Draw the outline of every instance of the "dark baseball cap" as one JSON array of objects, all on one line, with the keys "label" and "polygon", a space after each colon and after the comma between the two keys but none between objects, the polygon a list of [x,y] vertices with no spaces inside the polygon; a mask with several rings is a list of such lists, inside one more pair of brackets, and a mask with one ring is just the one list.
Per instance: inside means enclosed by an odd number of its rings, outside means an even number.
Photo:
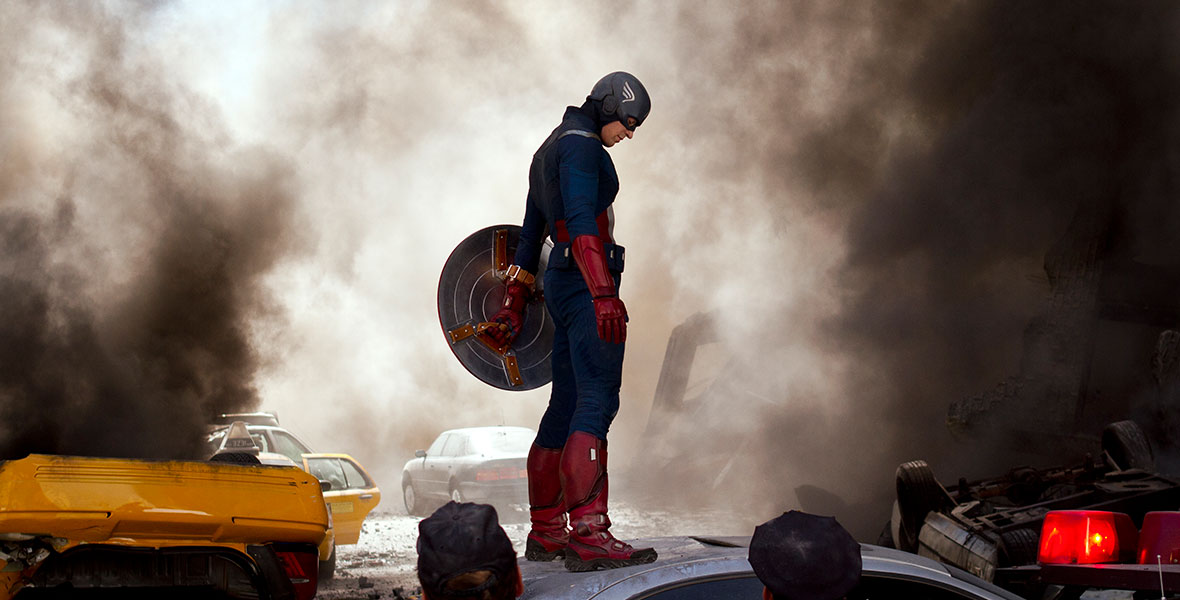
[{"label": "dark baseball cap", "polygon": [[[517,563],[515,551],[505,532],[500,526],[495,508],[488,505],[472,503],[457,503],[452,500],[419,523],[419,537],[417,541],[418,573],[424,588],[432,595],[473,595],[513,575]],[[490,570],[494,576],[476,589],[462,590],[460,594],[443,592],[445,584],[457,575],[480,570]]]},{"label": "dark baseball cap", "polygon": [[778,599],[793,600],[826,600],[842,598],[859,583],[862,566],[860,546],[834,518],[814,515],[797,511],[790,511],[757,527],[750,543],[749,560],[758,578]]}]

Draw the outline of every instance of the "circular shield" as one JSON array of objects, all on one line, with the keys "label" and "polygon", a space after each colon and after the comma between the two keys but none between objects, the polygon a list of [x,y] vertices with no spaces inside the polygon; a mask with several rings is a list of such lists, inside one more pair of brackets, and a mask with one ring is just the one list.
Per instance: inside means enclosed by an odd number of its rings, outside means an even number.
[{"label": "circular shield", "polygon": [[438,311],[443,332],[452,351],[467,370],[485,383],[504,390],[521,391],[534,389],[552,381],[550,358],[554,333],[554,325],[544,305],[542,282],[551,243],[546,237],[535,283],[535,292],[524,309],[522,331],[509,347],[497,348],[481,331],[490,325],[491,317],[500,310],[504,297],[504,284],[507,269],[512,263],[521,230],[517,225],[497,225],[482,229],[467,237],[452,251],[443,268],[438,287]]}]

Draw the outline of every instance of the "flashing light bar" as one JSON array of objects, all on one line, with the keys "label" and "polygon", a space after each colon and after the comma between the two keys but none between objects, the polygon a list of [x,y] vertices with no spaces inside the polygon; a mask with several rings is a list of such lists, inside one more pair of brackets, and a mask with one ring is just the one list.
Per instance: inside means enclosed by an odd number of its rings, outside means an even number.
[{"label": "flashing light bar", "polygon": [[1147,512],[1144,517],[1142,529],[1139,539],[1137,558],[1138,564],[1180,564],[1180,512],[1168,511]]},{"label": "flashing light bar", "polygon": [[1037,560],[1042,564],[1091,564],[1129,562],[1135,558],[1139,535],[1129,515],[1105,511],[1079,510],[1049,512],[1043,521]]}]

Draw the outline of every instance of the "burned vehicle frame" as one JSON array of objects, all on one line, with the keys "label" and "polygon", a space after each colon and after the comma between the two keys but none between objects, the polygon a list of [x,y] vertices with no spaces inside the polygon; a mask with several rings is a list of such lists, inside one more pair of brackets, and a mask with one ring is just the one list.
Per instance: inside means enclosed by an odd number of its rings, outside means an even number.
[{"label": "burned vehicle frame", "polygon": [[1180,507],[1180,482],[1156,473],[1150,446],[1141,430],[1132,420],[1108,424],[1103,432],[1101,454],[1086,456],[1079,464],[1045,469],[1018,466],[1001,477],[972,481],[960,478],[956,485],[943,487],[926,461],[916,460],[899,465],[896,476],[896,499],[892,517],[878,542],[957,566],[984,579],[1003,585],[1013,574],[1008,568],[1035,563],[1041,523],[1050,510],[1083,509],[1128,513],[1139,527],[1146,512]]}]

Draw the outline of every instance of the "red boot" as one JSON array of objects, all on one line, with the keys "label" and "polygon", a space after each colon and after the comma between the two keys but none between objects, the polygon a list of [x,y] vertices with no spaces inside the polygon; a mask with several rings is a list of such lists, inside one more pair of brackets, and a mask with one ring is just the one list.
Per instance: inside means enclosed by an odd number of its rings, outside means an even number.
[{"label": "red boot", "polygon": [[560,478],[560,469],[562,449],[551,449],[540,447],[534,443],[530,450],[527,461],[528,485],[532,528],[526,539],[525,558],[530,561],[551,561],[558,558],[562,558],[569,539]]},{"label": "red boot", "polygon": [[561,467],[562,485],[569,509],[571,530],[564,563],[569,571],[588,571],[629,566],[653,562],[658,556],[653,548],[637,549],[616,539],[609,533],[610,521],[607,515],[608,488],[606,442],[588,433],[576,431],[568,438],[562,456]]}]

